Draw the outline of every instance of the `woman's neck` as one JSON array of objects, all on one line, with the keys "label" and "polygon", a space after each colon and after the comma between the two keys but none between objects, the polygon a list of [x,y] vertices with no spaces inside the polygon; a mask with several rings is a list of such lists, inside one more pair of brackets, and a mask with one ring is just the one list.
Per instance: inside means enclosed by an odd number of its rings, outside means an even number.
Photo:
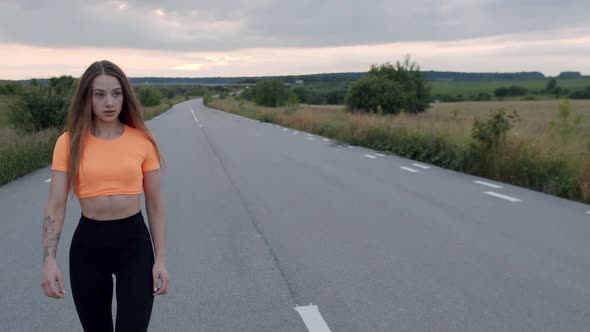
[{"label": "woman's neck", "polygon": [[92,124],[91,132],[94,136],[105,139],[115,138],[121,136],[124,131],[125,127],[123,123],[119,121],[115,121],[111,123],[101,123],[97,121]]}]

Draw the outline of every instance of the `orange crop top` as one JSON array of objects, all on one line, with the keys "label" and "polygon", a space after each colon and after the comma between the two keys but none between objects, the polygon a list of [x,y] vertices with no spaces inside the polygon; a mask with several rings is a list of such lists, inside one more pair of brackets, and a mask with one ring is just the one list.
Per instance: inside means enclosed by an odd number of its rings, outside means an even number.
[{"label": "orange crop top", "polygon": [[[98,196],[125,194],[142,194],[143,172],[151,171],[160,168],[158,156],[155,149],[149,140],[138,129],[125,125],[125,131],[120,137],[110,140],[103,140],[89,134],[87,142],[82,151],[79,172],[78,183],[79,198],[86,198]],[[52,169],[67,172],[68,168],[69,142],[67,131],[58,138],[54,147]]]}]

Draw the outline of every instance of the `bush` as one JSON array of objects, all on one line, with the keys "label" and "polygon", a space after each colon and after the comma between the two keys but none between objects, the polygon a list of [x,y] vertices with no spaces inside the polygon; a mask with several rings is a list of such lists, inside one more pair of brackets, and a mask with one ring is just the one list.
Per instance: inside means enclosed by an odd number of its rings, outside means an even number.
[{"label": "bush", "polygon": [[475,120],[472,130],[472,137],[478,142],[482,144],[487,148],[497,150],[498,146],[505,143],[507,133],[512,127],[514,122],[519,120],[518,114],[515,110],[513,114],[507,115],[504,110],[500,109],[492,114],[491,118],[484,122],[482,122],[478,119]]},{"label": "bush", "polygon": [[380,106],[384,113],[394,114],[403,111],[411,113],[418,113],[426,110],[429,104],[430,92],[425,79],[421,73],[417,64],[410,62],[410,58],[407,56],[403,64],[397,62],[395,66],[387,63],[378,67],[373,65],[367,75],[360,79],[351,86],[345,99],[346,104],[349,111],[356,111],[374,113],[378,110]]},{"label": "bush", "polygon": [[484,92],[480,92],[479,94],[473,95],[469,97],[469,100],[474,101],[490,101],[492,97],[489,93]]},{"label": "bush", "polygon": [[160,91],[156,88],[151,86],[141,86],[136,89],[137,94],[142,106],[155,106],[161,104],[162,95]]},{"label": "bush", "polygon": [[276,107],[282,105],[286,102],[288,97],[288,93],[286,88],[282,82],[274,80],[266,80],[257,83],[253,90],[255,103],[262,106],[272,107]]},{"label": "bush", "polygon": [[63,127],[67,115],[70,96],[69,94],[61,94],[57,91],[63,91],[52,87],[47,87],[37,86],[23,92],[13,106],[12,104],[9,114],[9,121],[15,128],[29,132],[34,132],[49,128],[56,128]]},{"label": "bush", "polygon": [[297,96],[298,100],[302,103],[307,103],[308,101],[309,92],[307,90],[304,86],[299,85],[294,88],[293,87],[292,93]]},{"label": "bush", "polygon": [[22,93],[23,89],[21,85],[16,83],[7,83],[9,84],[0,85],[0,95],[15,95],[21,93]]},{"label": "bush", "polygon": [[299,97],[295,94],[294,93],[290,95],[287,101],[287,106],[285,110],[287,113],[291,113],[296,112],[300,103]]},{"label": "bush", "polygon": [[527,89],[522,87],[516,86],[511,86],[509,87],[501,87],[494,90],[494,95],[497,97],[504,97],[519,96],[523,96],[527,94],[528,93]]}]

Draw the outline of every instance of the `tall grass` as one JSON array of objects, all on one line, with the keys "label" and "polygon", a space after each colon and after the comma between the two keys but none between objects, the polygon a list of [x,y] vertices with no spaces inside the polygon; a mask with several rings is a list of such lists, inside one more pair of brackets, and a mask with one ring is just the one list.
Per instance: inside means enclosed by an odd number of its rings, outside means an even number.
[{"label": "tall grass", "polygon": [[[434,108],[420,115],[402,114],[396,116],[360,115],[345,112],[342,106],[316,106],[302,105],[294,112],[279,108],[259,107],[247,102],[226,99],[210,101],[210,106],[219,109],[313,133],[352,144],[359,145],[451,169],[525,187],[566,198],[590,203],[590,133],[587,120],[575,130],[566,147],[550,129],[550,119],[555,118],[559,107],[558,103],[536,102],[538,104],[519,104],[515,106],[529,105],[519,110],[521,120],[509,134],[505,143],[492,149],[474,140],[471,136],[473,124],[476,118],[484,120],[489,117],[489,111],[501,106],[511,109],[516,105],[505,103],[478,103],[479,108],[452,112],[464,105],[446,105],[440,108]],[[573,114],[581,114],[587,118],[590,113],[590,101],[577,101],[572,104],[574,109]]]},{"label": "tall grass", "polygon": [[16,131],[9,128],[0,128],[0,185],[22,176],[42,167],[44,167],[51,162],[53,147],[59,134],[57,129],[47,129],[33,134],[25,135],[19,135]]}]

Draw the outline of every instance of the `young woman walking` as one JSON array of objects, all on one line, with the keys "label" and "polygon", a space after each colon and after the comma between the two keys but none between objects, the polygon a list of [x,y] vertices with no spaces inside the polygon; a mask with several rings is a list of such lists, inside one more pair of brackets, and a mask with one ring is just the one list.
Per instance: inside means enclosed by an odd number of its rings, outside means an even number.
[{"label": "young woman walking", "polygon": [[[65,290],[61,273],[56,262],[56,253],[64,221],[68,194],[71,190],[79,199],[82,214],[73,236],[69,253],[70,284],[77,313],[85,331],[113,331],[111,308],[113,289],[113,274],[116,278],[116,290],[117,310],[115,331],[147,331],[155,295],[167,294],[169,280],[166,265],[166,221],[164,204],[160,192],[160,166],[162,158],[155,140],[145,124],[134,92],[126,76],[119,67],[108,61],[99,61],[92,64],[82,75],[71,103],[64,132],[58,139],[54,148],[50,188],[43,223],[43,270],[42,285],[45,295],[57,299],[65,297]],[[149,231],[146,227],[140,205],[140,195],[144,192]]]}]

